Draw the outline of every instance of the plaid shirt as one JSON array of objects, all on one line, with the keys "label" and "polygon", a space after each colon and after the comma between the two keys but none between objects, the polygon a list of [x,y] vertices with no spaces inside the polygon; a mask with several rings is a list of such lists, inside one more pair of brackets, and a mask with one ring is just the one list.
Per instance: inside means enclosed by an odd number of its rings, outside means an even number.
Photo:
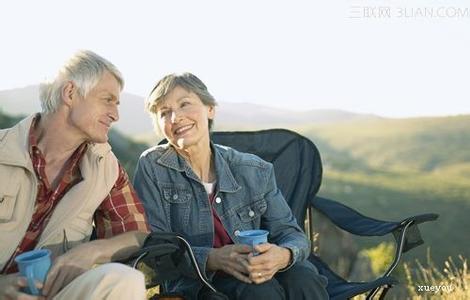
[{"label": "plaid shirt", "polygon": [[[31,221],[24,237],[2,271],[3,274],[7,274],[17,272],[17,266],[14,260],[16,256],[24,252],[34,249],[38,242],[41,234],[48,222],[54,209],[68,190],[83,179],[80,172],[79,163],[88,148],[86,142],[79,146],[65,164],[64,173],[55,187],[53,187],[46,176],[45,169],[46,162],[44,157],[37,145],[37,139],[34,134],[34,130],[38,123],[39,115],[33,119],[29,135],[29,151],[38,182],[38,188],[34,211]],[[119,164],[119,175],[117,180],[111,191],[98,208],[94,215],[97,237],[100,238],[107,238],[125,232],[134,230],[149,231],[148,225],[145,217],[143,207],[133,187],[130,185],[128,176],[124,169]]]}]

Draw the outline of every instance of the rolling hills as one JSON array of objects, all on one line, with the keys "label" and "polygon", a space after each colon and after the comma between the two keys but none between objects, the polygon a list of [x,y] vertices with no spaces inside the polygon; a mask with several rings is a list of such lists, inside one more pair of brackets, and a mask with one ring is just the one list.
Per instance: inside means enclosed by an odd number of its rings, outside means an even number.
[{"label": "rolling hills", "polygon": [[[220,101],[216,109],[217,113],[217,117],[215,123],[215,128],[222,130],[233,128],[248,130],[276,127],[284,127],[297,126],[305,124],[322,124],[342,122],[351,120],[378,119],[381,117],[368,114],[360,114],[337,110],[315,110],[303,112],[299,111],[293,111],[269,107],[248,103],[232,103]],[[129,136],[147,135],[153,131],[153,128],[150,116],[144,110],[144,97],[139,96],[124,92],[121,94],[120,115],[120,121],[114,126],[120,131]],[[37,84],[20,88],[0,91],[0,107],[5,113],[14,114],[30,114],[34,112],[40,111],[39,93]]]},{"label": "rolling hills", "polygon": [[[459,253],[470,258],[470,221],[468,217],[470,210],[470,115],[448,117],[375,120],[305,127],[295,129],[314,141],[320,150],[324,166],[324,180],[319,194],[334,198],[371,216],[383,219],[398,220],[410,215],[431,212],[441,214],[437,222],[423,226],[426,245],[431,247],[431,253],[436,262],[441,263],[450,255],[456,257]],[[425,258],[426,247],[422,247],[408,254],[408,259]],[[362,239],[361,243],[372,245],[372,239]]]}]

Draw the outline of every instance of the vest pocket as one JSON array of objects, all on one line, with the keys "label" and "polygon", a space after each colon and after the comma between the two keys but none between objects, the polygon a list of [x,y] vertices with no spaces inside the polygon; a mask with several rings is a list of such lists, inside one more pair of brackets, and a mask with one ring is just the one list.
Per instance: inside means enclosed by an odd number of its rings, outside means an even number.
[{"label": "vest pocket", "polygon": [[0,222],[5,223],[11,220],[15,206],[19,189],[19,184],[15,184],[13,185],[5,185],[0,188]]}]

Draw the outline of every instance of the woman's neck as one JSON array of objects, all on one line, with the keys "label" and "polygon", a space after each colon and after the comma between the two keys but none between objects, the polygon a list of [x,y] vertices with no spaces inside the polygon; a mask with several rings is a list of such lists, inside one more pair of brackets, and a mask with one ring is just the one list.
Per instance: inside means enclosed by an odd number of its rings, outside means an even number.
[{"label": "woman's neck", "polygon": [[177,150],[184,158],[189,164],[194,173],[197,175],[202,182],[212,182],[216,179],[215,168],[214,163],[212,157],[213,157],[210,145],[208,142],[205,146],[194,147],[190,147],[186,149],[182,150]]}]

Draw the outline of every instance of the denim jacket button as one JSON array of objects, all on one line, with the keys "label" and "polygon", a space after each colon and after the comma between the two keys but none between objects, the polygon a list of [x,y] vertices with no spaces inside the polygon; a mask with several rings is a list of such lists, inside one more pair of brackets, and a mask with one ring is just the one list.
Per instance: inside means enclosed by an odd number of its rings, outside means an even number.
[{"label": "denim jacket button", "polygon": [[221,203],[221,198],[219,197],[218,196],[215,200],[216,203]]},{"label": "denim jacket button", "polygon": [[255,214],[253,210],[250,210],[248,214],[250,217],[253,217]]},{"label": "denim jacket button", "polygon": [[235,230],[234,233],[235,236],[238,236],[240,234],[240,230]]},{"label": "denim jacket button", "polygon": [[178,199],[178,195],[176,194],[174,194],[173,197],[174,200],[177,200]]}]

